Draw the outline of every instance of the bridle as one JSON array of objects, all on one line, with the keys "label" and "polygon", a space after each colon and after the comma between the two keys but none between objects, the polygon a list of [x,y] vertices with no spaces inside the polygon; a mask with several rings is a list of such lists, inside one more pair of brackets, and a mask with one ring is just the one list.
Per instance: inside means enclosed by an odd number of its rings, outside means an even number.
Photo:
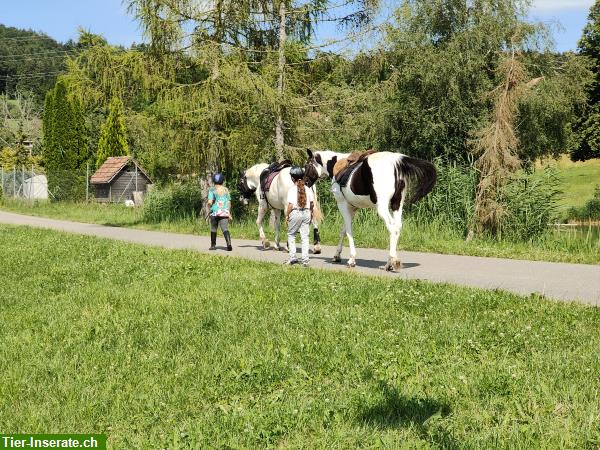
[{"label": "bridle", "polygon": [[247,177],[245,172],[242,177],[241,177],[238,185],[241,195],[246,199],[250,199],[255,192],[256,192],[257,188],[251,188],[249,187]]}]

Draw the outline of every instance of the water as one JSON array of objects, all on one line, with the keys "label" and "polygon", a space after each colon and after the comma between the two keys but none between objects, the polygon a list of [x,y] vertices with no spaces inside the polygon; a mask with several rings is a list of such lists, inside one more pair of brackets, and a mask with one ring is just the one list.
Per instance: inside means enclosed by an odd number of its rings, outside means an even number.
[{"label": "water", "polygon": [[562,236],[566,236],[574,238],[596,242],[600,241],[600,224],[596,224],[592,225],[561,225],[557,226],[557,233]]}]

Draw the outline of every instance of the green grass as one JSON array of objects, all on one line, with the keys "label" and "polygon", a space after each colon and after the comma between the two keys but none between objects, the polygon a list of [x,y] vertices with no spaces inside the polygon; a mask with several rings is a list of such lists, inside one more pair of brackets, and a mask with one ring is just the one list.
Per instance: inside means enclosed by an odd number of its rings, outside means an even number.
[{"label": "green grass", "polygon": [[537,165],[549,165],[557,168],[561,181],[560,188],[562,192],[559,201],[562,214],[566,215],[567,210],[571,207],[580,207],[584,205],[586,201],[592,198],[595,186],[600,186],[600,159],[594,159],[583,162],[571,162],[567,155],[560,158],[562,159],[545,161]]},{"label": "green grass", "polygon": [[539,297],[524,298],[506,293],[293,268],[142,246],[21,227],[0,226],[0,429],[4,432],[106,432],[110,448],[493,448],[597,448],[600,444],[600,357],[600,309],[571,304],[558,304]]},{"label": "green grass", "polygon": [[[454,232],[443,223],[413,223],[409,213],[405,221],[400,240],[399,249],[465,255],[594,264],[600,264],[600,238],[596,228],[555,231],[540,239],[529,242],[519,242],[478,238],[466,243],[463,236]],[[144,223],[141,210],[117,205],[53,202],[34,203],[6,201],[0,208],[1,209],[27,214],[77,221],[173,232],[203,234],[208,234],[209,228],[205,221],[190,218],[186,220],[153,224]],[[389,244],[389,236],[383,223],[373,211],[361,210],[357,215],[354,228],[355,244],[359,247],[387,248]],[[336,245],[341,227],[341,219],[336,209],[326,213],[326,218],[321,227],[321,237],[325,244]],[[242,220],[235,220],[231,227],[233,238],[258,239],[258,233],[253,214],[256,205],[252,205],[249,210],[249,217]],[[265,219],[265,228],[268,238],[273,241],[273,233]]]}]

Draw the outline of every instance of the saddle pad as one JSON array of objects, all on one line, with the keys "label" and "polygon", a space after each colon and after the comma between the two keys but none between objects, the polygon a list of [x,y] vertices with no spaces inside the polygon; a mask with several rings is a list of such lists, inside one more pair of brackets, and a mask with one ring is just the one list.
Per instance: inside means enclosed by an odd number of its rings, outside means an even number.
[{"label": "saddle pad", "polygon": [[363,164],[364,159],[349,165],[335,176],[334,175],[334,179],[340,187],[345,187],[347,184],[352,173],[357,169]]},{"label": "saddle pad", "polygon": [[264,169],[260,176],[261,191],[268,192],[273,180],[278,173],[285,168],[292,165],[291,161],[285,160],[278,163],[273,163],[268,167]]}]

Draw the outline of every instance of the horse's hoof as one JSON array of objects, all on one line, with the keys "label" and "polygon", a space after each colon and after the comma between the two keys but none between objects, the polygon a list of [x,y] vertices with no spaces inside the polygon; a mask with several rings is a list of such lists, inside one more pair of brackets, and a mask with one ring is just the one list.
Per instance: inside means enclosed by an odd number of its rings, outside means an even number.
[{"label": "horse's hoof", "polygon": [[356,264],[355,260],[351,259],[352,260],[348,260],[347,265],[348,268],[353,268],[357,265]]},{"label": "horse's hoof", "polygon": [[342,262],[341,257],[342,256],[336,255],[332,258],[332,263],[340,263]]},{"label": "horse's hoof", "polygon": [[322,250],[320,245],[316,244],[314,247],[313,252],[313,254],[321,254],[321,252]]},{"label": "horse's hoof", "polygon": [[399,260],[390,258],[384,266],[380,266],[380,269],[391,272],[396,272],[400,270],[401,268],[401,263]]},{"label": "horse's hoof", "polygon": [[263,247],[265,250],[270,249],[271,246],[270,241],[266,240],[264,240],[263,243]]}]

